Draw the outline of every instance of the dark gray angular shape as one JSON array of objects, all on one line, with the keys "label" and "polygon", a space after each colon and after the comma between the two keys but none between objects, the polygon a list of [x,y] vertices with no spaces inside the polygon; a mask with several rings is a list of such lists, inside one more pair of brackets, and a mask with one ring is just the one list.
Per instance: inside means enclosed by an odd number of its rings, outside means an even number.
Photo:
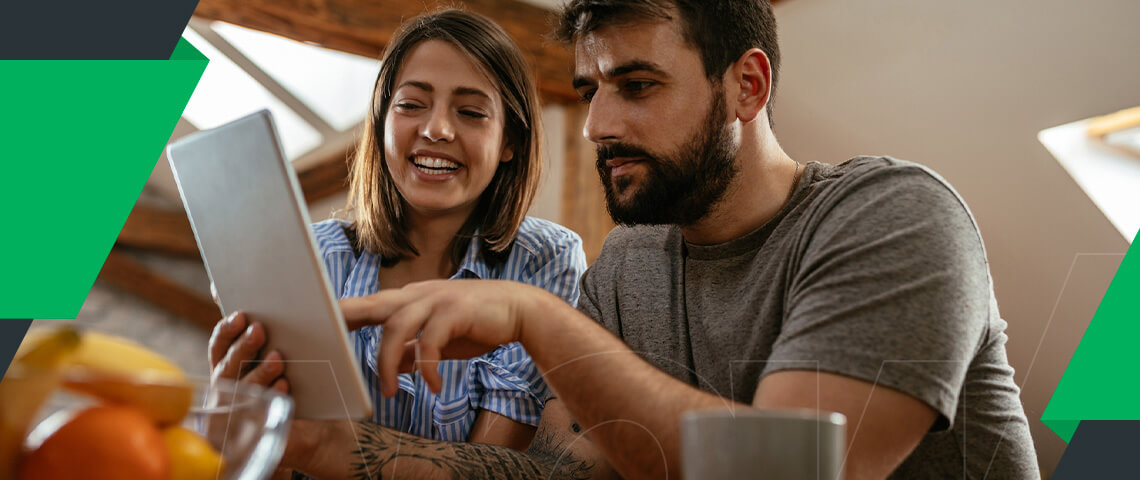
[{"label": "dark gray angular shape", "polygon": [[0,319],[0,379],[5,374],[11,362],[18,347],[30,326],[32,320],[28,319]]},{"label": "dark gray angular shape", "polygon": [[1079,425],[1053,474],[1053,480],[1087,479],[1131,479],[1140,478],[1140,465],[1137,454],[1140,450],[1140,421],[1132,420],[1083,420]]},{"label": "dark gray angular shape", "polygon": [[101,1],[79,0],[27,0],[0,3],[0,60],[168,60],[199,0],[117,0]]}]

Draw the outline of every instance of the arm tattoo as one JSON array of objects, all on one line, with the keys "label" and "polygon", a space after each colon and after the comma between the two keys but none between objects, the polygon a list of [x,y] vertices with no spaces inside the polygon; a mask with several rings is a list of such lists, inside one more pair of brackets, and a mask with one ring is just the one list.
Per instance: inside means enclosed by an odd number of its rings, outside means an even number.
[{"label": "arm tattoo", "polygon": [[[565,439],[558,439],[554,433],[549,431],[551,427],[543,425],[539,430],[527,451],[527,455],[536,463],[541,465],[544,472],[549,472],[549,479],[587,480],[591,478],[594,467],[594,462],[577,458],[569,448]],[[572,422],[572,430],[577,434],[582,430],[576,422]],[[588,441],[580,437],[579,440]]]},{"label": "arm tattoo", "polygon": [[[393,478],[405,478],[415,468],[422,469],[430,465],[430,469],[442,473],[455,480],[478,480],[487,479],[516,480],[589,480],[594,463],[578,459],[544,427],[539,430],[530,448],[524,453],[505,447],[472,443],[453,443],[431,440],[400,432],[369,422],[361,422],[356,424],[359,448],[352,453],[357,462],[352,464],[350,471],[355,479],[382,480],[381,471],[391,465]],[[412,465],[399,465],[403,459],[412,460]]]}]

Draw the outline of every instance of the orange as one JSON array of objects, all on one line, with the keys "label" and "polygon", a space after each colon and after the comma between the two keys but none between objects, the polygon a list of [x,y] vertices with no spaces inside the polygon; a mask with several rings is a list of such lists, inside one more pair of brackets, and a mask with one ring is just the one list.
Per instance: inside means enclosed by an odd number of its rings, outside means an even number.
[{"label": "orange", "polygon": [[172,480],[212,480],[218,477],[224,471],[225,463],[219,452],[204,438],[196,432],[179,426],[167,428],[162,432],[171,461],[172,471]]},{"label": "orange", "polygon": [[161,432],[147,416],[130,407],[106,405],[85,409],[61,427],[25,458],[20,468],[20,480],[55,480],[70,479],[109,480],[167,480],[170,476],[170,461]]}]

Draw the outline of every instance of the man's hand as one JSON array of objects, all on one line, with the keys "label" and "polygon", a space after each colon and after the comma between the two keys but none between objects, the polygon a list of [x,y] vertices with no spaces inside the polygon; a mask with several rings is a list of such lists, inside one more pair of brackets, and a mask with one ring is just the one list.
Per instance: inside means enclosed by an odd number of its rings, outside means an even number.
[{"label": "man's hand", "polygon": [[524,333],[524,319],[533,316],[537,298],[553,296],[542,289],[511,281],[461,280],[446,280],[410,284],[400,289],[387,290],[368,296],[340,300],[340,306],[350,330],[372,325],[383,325],[384,331],[378,354],[377,367],[383,396],[393,396],[397,389],[397,373],[411,366],[420,370],[428,386],[436,393],[440,390],[442,382],[436,367],[441,359],[469,358],[490,352],[500,345],[522,340]]}]

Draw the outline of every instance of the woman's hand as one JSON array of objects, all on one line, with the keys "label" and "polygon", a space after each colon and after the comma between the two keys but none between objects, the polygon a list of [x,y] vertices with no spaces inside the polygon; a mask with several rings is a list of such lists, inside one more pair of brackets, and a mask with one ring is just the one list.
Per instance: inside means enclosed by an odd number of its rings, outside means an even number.
[{"label": "woman's hand", "polygon": [[384,396],[394,395],[397,388],[396,374],[414,362],[431,389],[438,393],[442,382],[436,367],[441,359],[468,358],[492,351],[500,345],[522,340],[525,319],[534,315],[540,299],[548,297],[561,301],[540,288],[509,281],[463,280],[442,280],[410,284],[400,289],[385,290],[371,296],[342,299],[339,304],[349,328],[354,329],[372,325],[382,325],[384,330],[378,354],[377,367]]},{"label": "woman's hand", "polygon": [[259,323],[250,323],[244,313],[236,312],[216,323],[209,342],[209,359],[211,366],[211,380],[228,379],[254,384],[274,389],[287,394],[289,390],[288,382],[284,377],[284,362],[280,353],[275,350],[268,353],[263,360],[258,361],[257,354],[266,344],[267,334],[263,325]]}]

